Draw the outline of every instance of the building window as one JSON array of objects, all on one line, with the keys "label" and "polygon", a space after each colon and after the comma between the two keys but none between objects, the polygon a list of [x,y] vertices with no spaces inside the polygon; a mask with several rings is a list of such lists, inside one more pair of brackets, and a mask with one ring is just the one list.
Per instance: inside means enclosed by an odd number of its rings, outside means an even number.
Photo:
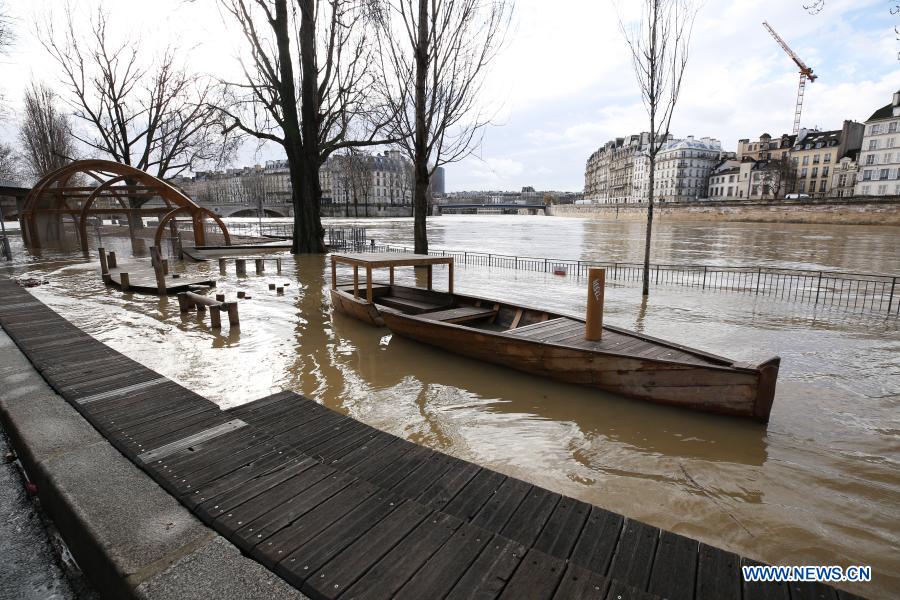
[{"label": "building window", "polygon": [[812,178],[816,178],[818,175],[818,167],[813,167],[812,169],[811,176]]},{"label": "building window", "polygon": [[870,191],[870,187],[868,186],[862,186],[861,190],[861,194],[864,195],[869,195]]},{"label": "building window", "polygon": [[809,163],[809,156],[807,155],[808,156],[803,156],[802,160],[802,164],[804,165],[808,165]]},{"label": "building window", "polygon": [[733,194],[733,187],[731,186],[730,185],[727,189],[727,195],[730,196]]},{"label": "building window", "polygon": [[801,181],[799,184],[799,192],[801,193],[805,192],[805,187],[806,183],[805,181]]},{"label": "building window", "polygon": [[875,156],[874,154],[870,154],[866,156],[866,160],[865,164],[867,165],[871,165],[875,164]]},{"label": "building window", "polygon": [[891,137],[893,138],[888,138],[886,147],[891,148],[893,148],[895,145],[895,138]]},{"label": "building window", "polygon": [[863,181],[867,181],[871,180],[872,176],[872,170],[864,170],[863,173]]},{"label": "building window", "polygon": [[831,161],[831,154],[825,154],[823,158],[823,162],[826,164],[830,163]]},{"label": "building window", "polygon": [[885,153],[884,155],[882,164],[890,164],[892,161],[892,153]]},{"label": "building window", "polygon": [[884,180],[890,179],[889,178],[889,170],[887,169],[881,169],[879,179]]},{"label": "building window", "polygon": [[843,174],[839,176],[838,181],[838,186],[843,188],[846,184],[846,175]]},{"label": "building window", "polygon": [[877,140],[870,140],[868,150],[877,150],[878,147]]},{"label": "building window", "polygon": [[878,188],[877,194],[880,195],[886,195],[887,191],[887,185],[879,185]]},{"label": "building window", "polygon": [[829,168],[828,166],[824,166],[822,169],[822,177],[827,177],[829,172]]},{"label": "building window", "polygon": [[819,164],[820,160],[820,156],[821,155],[817,154],[813,156],[812,164]]},{"label": "building window", "polygon": [[801,169],[800,177],[802,178],[806,178],[807,177],[808,169],[806,168],[802,168],[804,169]]},{"label": "building window", "polygon": [[826,191],[826,180],[822,180],[820,183],[820,186],[819,191],[823,193]]},{"label": "building window", "polygon": [[893,133],[897,131],[897,121],[894,121],[888,124],[888,133]]},{"label": "building window", "polygon": [[734,175],[730,175],[728,179],[729,184],[734,182]]}]

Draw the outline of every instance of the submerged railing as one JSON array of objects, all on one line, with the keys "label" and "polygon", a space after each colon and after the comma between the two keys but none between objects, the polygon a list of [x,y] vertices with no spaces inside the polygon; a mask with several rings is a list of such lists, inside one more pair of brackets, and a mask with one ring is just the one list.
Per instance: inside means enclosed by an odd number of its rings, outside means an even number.
[{"label": "submerged railing", "polygon": [[[735,292],[789,301],[900,317],[900,276],[748,266],[650,264],[650,283],[656,286],[675,286]],[[607,281],[638,282],[642,281],[643,265],[639,263],[556,259],[451,250],[431,250],[428,254],[438,256],[452,256],[457,264],[503,268],[549,273],[576,278],[586,277],[590,267],[604,267]],[[358,246],[358,250],[384,252],[413,252],[410,247],[380,244],[371,239],[369,244]]]}]

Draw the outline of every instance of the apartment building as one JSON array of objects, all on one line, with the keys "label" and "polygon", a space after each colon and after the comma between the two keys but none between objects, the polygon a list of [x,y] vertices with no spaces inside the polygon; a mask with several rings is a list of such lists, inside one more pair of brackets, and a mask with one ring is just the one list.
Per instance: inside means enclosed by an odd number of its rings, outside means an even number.
[{"label": "apartment building", "polygon": [[856,195],[900,195],[900,130],[900,91],[893,94],[892,102],[876,110],[865,123],[865,130],[859,155],[859,178],[856,184]]},{"label": "apartment building", "polygon": [[722,149],[720,140],[707,137],[696,139],[692,135],[687,138],[669,141],[657,155],[655,170],[655,196],[662,201],[683,201],[703,199],[708,195],[710,175],[726,154]]},{"label": "apartment building", "polygon": [[841,159],[860,149],[863,142],[864,125],[851,121],[844,121],[842,128],[838,130],[820,131],[801,129],[791,150],[790,155],[797,172],[794,192],[814,197],[824,197],[830,195],[833,170]]},{"label": "apartment building", "polygon": [[736,155],[738,160],[752,160],[756,161],[781,159],[789,155],[791,149],[795,143],[796,135],[783,134],[780,138],[773,139],[768,133],[763,133],[757,141],[752,142],[748,139],[742,139],[738,140],[738,147]]}]

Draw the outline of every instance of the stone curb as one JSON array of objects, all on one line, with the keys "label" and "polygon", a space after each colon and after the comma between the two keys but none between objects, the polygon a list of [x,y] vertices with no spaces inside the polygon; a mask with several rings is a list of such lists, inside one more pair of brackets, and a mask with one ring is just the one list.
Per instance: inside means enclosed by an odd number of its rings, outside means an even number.
[{"label": "stone curb", "polygon": [[265,600],[302,599],[306,597],[254,560],[244,557],[237,548],[196,519],[189,511],[107,442],[89,423],[49,386],[4,331],[0,327],[0,420],[31,481],[37,486],[40,502],[62,535],[82,570],[102,597],[149,600],[186,599],[230,599]]}]

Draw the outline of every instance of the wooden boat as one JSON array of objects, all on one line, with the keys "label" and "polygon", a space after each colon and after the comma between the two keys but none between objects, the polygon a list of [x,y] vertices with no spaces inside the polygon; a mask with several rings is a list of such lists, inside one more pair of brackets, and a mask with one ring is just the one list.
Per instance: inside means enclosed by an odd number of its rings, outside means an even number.
[{"label": "wooden boat", "polygon": [[[438,291],[400,286],[393,283],[374,283],[371,274],[373,268],[402,266],[412,264],[428,265],[431,257],[403,254],[393,257],[385,255],[346,255],[333,257],[332,298],[334,309],[375,325],[386,325],[393,333],[475,359],[562,381],[589,386],[631,398],[706,412],[744,417],[767,422],[772,406],[780,361],[777,356],[758,365],[745,364],[681,345],[604,324],[600,340],[585,340],[585,318],[499,301],[456,294]],[[335,265],[343,262],[354,265],[354,282],[338,286]],[[358,266],[366,266],[366,281],[360,284]],[[452,258],[439,257],[446,264],[452,264]]]}]

